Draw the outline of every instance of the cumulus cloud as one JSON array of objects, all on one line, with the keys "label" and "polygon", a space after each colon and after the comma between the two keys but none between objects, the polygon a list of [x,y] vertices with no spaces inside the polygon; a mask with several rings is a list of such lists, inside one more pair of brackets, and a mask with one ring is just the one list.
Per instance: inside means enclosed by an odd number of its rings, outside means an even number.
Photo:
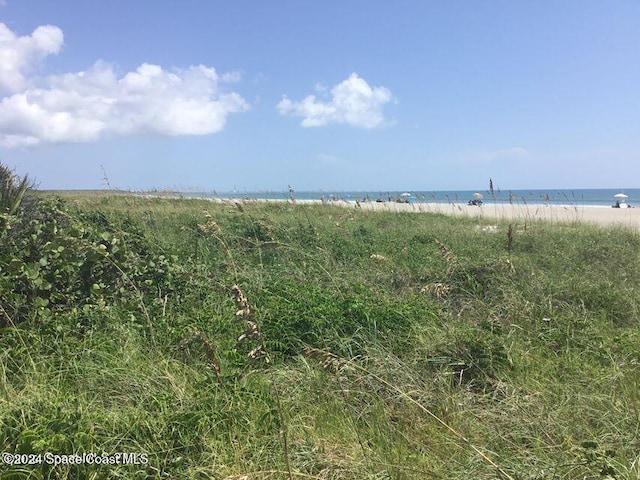
[{"label": "cumulus cloud", "polygon": [[[156,134],[169,136],[210,134],[223,130],[228,114],[249,110],[249,105],[239,94],[222,90],[224,83],[235,82],[241,79],[237,71],[219,75],[214,68],[202,65],[168,71],[158,65],[142,64],[134,71],[119,75],[111,64],[98,61],[89,70],[48,77],[45,85],[31,86],[0,100],[0,145],[9,148],[51,143],[68,143],[91,142],[110,135]],[[37,29],[30,38],[37,38],[42,51],[54,51],[55,42],[51,40],[54,36],[50,30],[36,35]]]},{"label": "cumulus cloud", "polygon": [[316,90],[327,98],[325,102],[311,94],[299,102],[295,102],[284,96],[277,106],[280,113],[284,115],[303,117],[301,124],[304,127],[314,127],[323,126],[333,123],[342,123],[357,127],[369,129],[381,126],[387,123],[383,114],[383,106],[393,100],[391,92],[385,87],[372,87],[363,79],[353,72],[347,79],[332,88],[327,95],[325,86],[317,86]]},{"label": "cumulus cloud", "polygon": [[33,71],[46,56],[59,53],[64,41],[63,31],[56,26],[47,25],[37,27],[31,35],[19,37],[7,27],[4,23],[0,23],[0,89],[2,90],[14,92],[24,88],[27,82],[26,76]]}]

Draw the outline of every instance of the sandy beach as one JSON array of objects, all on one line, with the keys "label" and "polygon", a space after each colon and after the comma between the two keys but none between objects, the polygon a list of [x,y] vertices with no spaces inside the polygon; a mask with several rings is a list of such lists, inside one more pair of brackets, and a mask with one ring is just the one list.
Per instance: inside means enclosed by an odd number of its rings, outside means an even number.
[{"label": "sandy beach", "polygon": [[[481,206],[472,206],[460,203],[428,203],[364,202],[342,200],[322,202],[318,200],[310,200],[304,199],[295,201],[299,204],[324,204],[328,206],[376,211],[383,211],[417,213],[436,213],[448,215],[474,217],[482,219],[490,219],[520,221],[533,221],[537,220],[568,223],[579,222],[608,226],[623,226],[635,229],[640,229],[640,208],[614,208],[603,206],[530,204],[485,204]],[[210,201],[235,204],[240,204],[250,202],[286,202],[290,200],[226,198],[209,198]],[[156,195],[144,195],[151,198]]]},{"label": "sandy beach", "polygon": [[471,206],[465,204],[421,203],[363,202],[343,202],[337,202],[347,207],[369,210],[404,212],[422,212],[439,213],[449,215],[476,217],[490,219],[529,221],[540,220],[559,222],[583,222],[604,225],[620,225],[635,228],[640,228],[640,208],[625,208],[619,209],[610,207],[570,205],[566,206],[552,205],[537,205],[515,204]]},{"label": "sandy beach", "polygon": [[[517,221],[534,221],[538,220],[569,223],[576,222],[581,222],[607,226],[623,226],[640,230],[640,208],[614,208],[603,206],[565,205],[511,204],[485,204],[481,206],[472,206],[460,203],[427,203],[365,202],[339,200],[325,202],[323,204],[349,208],[376,211],[383,211],[417,213],[438,213],[448,215],[474,217],[484,219],[510,220]],[[218,201],[240,203],[256,200],[237,199],[218,199]],[[295,200],[300,204],[319,204],[323,202],[316,200]],[[258,201],[288,201],[286,200],[257,200]]]}]

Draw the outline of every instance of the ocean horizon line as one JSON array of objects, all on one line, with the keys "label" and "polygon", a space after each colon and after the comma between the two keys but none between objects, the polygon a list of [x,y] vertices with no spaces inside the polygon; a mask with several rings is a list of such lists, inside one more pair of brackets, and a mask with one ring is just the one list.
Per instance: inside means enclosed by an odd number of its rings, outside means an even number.
[{"label": "ocean horizon line", "polygon": [[533,189],[453,190],[430,191],[426,190],[352,191],[330,190],[303,191],[287,190],[273,191],[220,191],[216,190],[204,191],[189,191],[168,189],[160,190],[141,190],[135,193],[186,198],[219,199],[252,200],[278,200],[355,201],[393,202],[412,203],[446,203],[465,204],[473,200],[480,200],[487,204],[520,204],[566,206],[613,206],[620,198],[615,196],[622,194],[626,196],[623,200],[629,203],[640,198],[640,188],[600,188],[598,189]]}]

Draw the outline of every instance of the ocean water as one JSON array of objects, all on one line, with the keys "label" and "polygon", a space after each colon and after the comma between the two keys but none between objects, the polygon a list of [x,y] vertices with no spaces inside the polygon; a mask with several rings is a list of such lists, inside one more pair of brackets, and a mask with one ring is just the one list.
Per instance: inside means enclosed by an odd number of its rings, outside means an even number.
[{"label": "ocean water", "polygon": [[504,190],[496,189],[492,192],[480,190],[422,191],[353,191],[349,192],[341,191],[312,191],[248,192],[241,191],[227,192],[181,192],[180,195],[190,198],[228,198],[286,200],[292,195],[297,200],[321,200],[324,196],[326,200],[368,201],[397,201],[403,194],[410,193],[406,197],[410,203],[465,203],[469,200],[475,198],[476,194],[481,194],[484,204],[501,204],[562,205],[575,206],[579,205],[609,207],[616,202],[615,194],[623,193],[628,196],[627,202],[633,206],[636,200],[640,207],[640,188],[629,188],[627,189],[593,189],[541,190]]}]

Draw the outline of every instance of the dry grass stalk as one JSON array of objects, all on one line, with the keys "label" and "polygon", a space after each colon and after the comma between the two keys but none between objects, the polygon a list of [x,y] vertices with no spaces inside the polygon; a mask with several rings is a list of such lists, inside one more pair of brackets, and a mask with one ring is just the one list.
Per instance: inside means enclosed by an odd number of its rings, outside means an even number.
[{"label": "dry grass stalk", "polygon": [[508,228],[507,237],[507,247],[509,254],[510,255],[512,251],[515,231],[513,224],[509,224]]},{"label": "dry grass stalk", "polygon": [[444,258],[448,265],[447,270],[447,275],[449,275],[455,270],[458,265],[458,260],[455,254],[445,245],[440,241],[438,239],[434,239],[434,240],[440,251],[442,257]]},{"label": "dry grass stalk", "polygon": [[273,249],[278,248],[283,245],[280,242],[276,241],[267,241],[263,242],[258,242],[254,244],[255,249],[256,248],[263,249]]},{"label": "dry grass stalk", "polygon": [[232,286],[232,290],[234,294],[235,301],[240,309],[235,313],[238,316],[250,317],[252,314],[251,308],[247,298],[237,284]]},{"label": "dry grass stalk", "polygon": [[434,283],[431,283],[424,286],[420,291],[420,293],[428,293],[440,299],[445,297],[452,291],[453,287],[450,285],[438,282]]},{"label": "dry grass stalk", "polygon": [[508,259],[508,263],[512,272],[514,272],[515,268],[512,261],[512,256],[513,244],[515,233],[515,229],[513,225],[509,224],[507,235],[507,241]]},{"label": "dry grass stalk", "polygon": [[[246,296],[236,283],[232,289],[238,309],[235,314],[245,323],[245,329],[243,333],[237,340],[237,344],[250,340],[254,340],[257,344],[247,355],[249,362],[242,375],[248,366],[263,358],[266,364],[270,363],[268,352],[257,321],[254,317],[252,308]],[[276,399],[281,427],[280,433],[282,437],[283,447],[288,476],[289,480],[293,480],[292,472],[289,458],[288,435],[288,431],[281,402],[281,397],[277,383],[274,378],[272,380],[272,386]]]},{"label": "dry grass stalk", "polygon": [[318,361],[320,366],[324,369],[332,372],[337,373],[349,364],[347,361],[328,351],[318,349],[307,345],[302,351],[302,356]]},{"label": "dry grass stalk", "polygon": [[203,224],[198,224],[198,229],[203,233],[219,233],[221,230],[219,226],[215,221],[212,216],[208,211],[204,211],[204,216],[207,222]]},{"label": "dry grass stalk", "polygon": [[205,349],[208,357],[210,361],[211,366],[215,373],[219,384],[223,388],[224,384],[219,363],[215,349],[211,343],[205,335],[201,332],[197,331],[196,335],[202,342]]},{"label": "dry grass stalk", "polygon": [[452,265],[457,263],[457,258],[455,254],[445,245],[440,241],[438,239],[434,239],[435,242],[439,249],[442,256],[448,263]]},{"label": "dry grass stalk", "polygon": [[223,232],[221,228],[215,221],[213,217],[209,212],[205,210],[203,214],[204,214],[206,221],[204,224],[198,224],[198,228],[202,234],[209,234],[218,241],[222,245],[225,250],[236,273],[237,273],[238,269],[234,259],[233,253],[231,249],[223,237]]},{"label": "dry grass stalk", "polygon": [[253,318],[253,312],[246,296],[237,284],[232,286],[232,289],[238,309],[235,314],[238,317],[245,323],[245,330],[240,336],[237,341],[237,345],[251,339],[259,344],[246,355],[252,362],[262,358],[265,360],[265,364],[270,362],[266,349],[257,321]]}]

